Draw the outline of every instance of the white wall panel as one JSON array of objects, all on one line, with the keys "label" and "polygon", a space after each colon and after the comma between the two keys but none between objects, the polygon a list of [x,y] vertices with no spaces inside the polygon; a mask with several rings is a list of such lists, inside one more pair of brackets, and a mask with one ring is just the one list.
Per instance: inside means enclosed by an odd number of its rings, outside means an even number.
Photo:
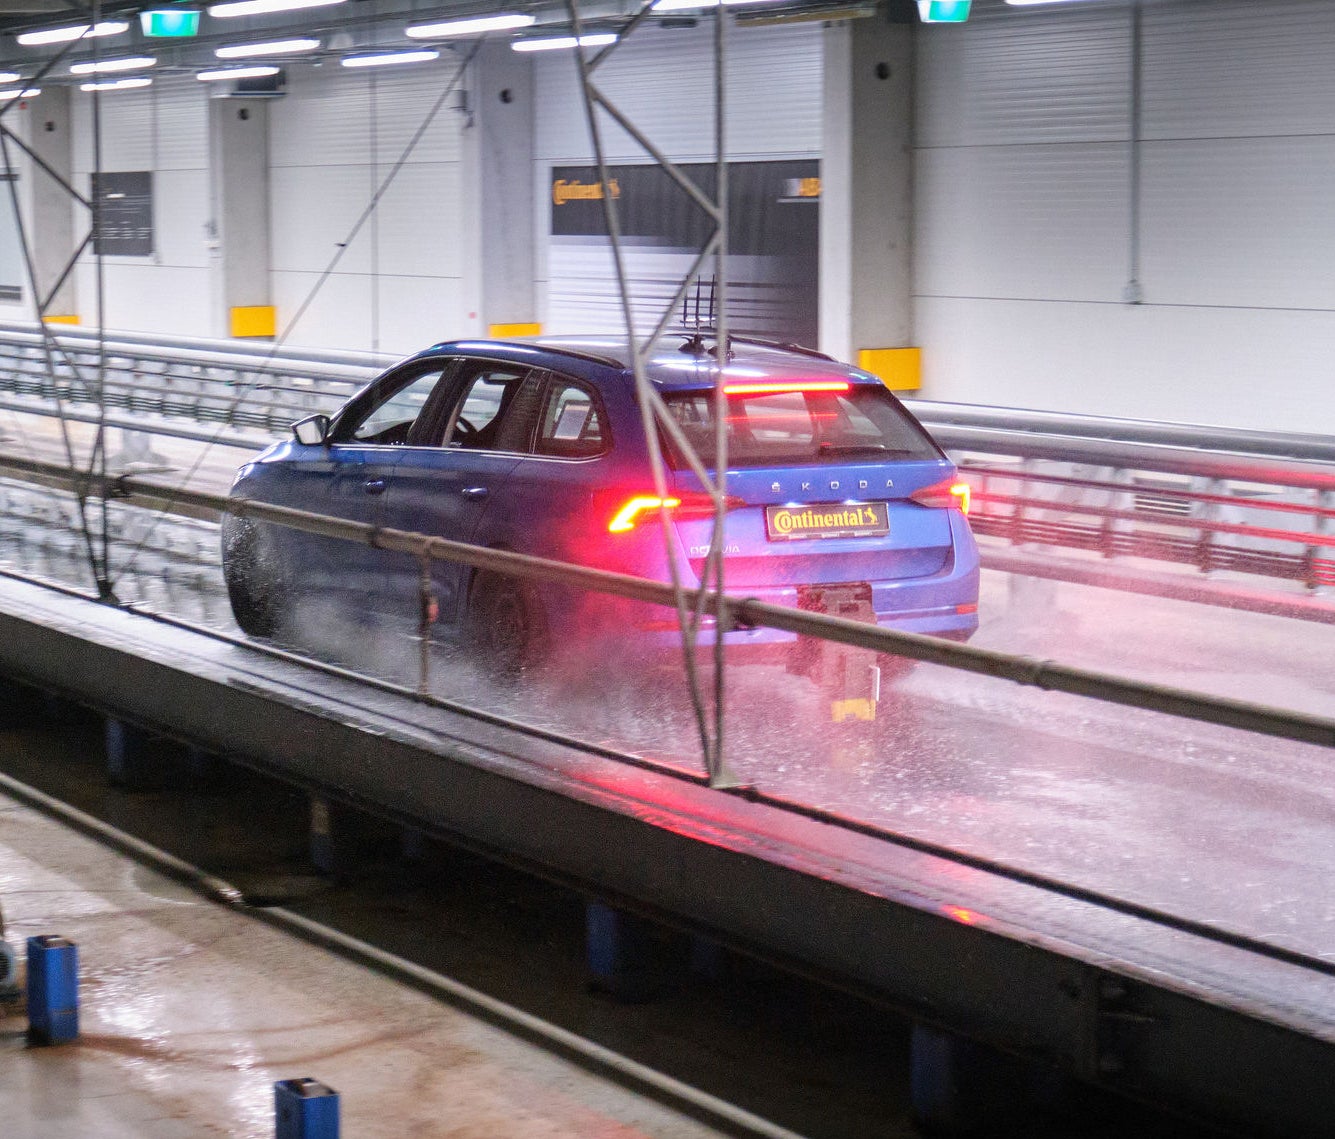
[{"label": "white wall panel", "polygon": [[[103,320],[106,327],[123,331],[168,332],[174,335],[208,337],[215,335],[211,278],[205,269],[156,264],[146,259],[108,258],[105,264],[105,304]],[[92,324],[96,318],[95,299],[96,295],[95,266],[89,261],[83,261],[76,270],[80,312],[83,323]]]},{"label": "white wall panel", "polygon": [[1128,260],[1126,228],[1129,205],[1126,145],[1122,144],[927,149],[916,156],[916,291],[923,294],[1117,300],[1126,281]]},{"label": "white wall panel", "polygon": [[[729,31],[728,150],[734,158],[816,157],[820,148],[821,41],[819,24],[738,29]],[[599,88],[657,147],[677,161],[708,160],[714,155],[714,81],[712,24],[706,18],[695,29],[644,28],[636,31],[595,74]],[[554,52],[536,62],[538,161],[557,164],[592,161],[592,150],[573,59],[568,53]],[[631,137],[603,115],[605,153],[611,161],[645,161],[649,158]]]},{"label": "white wall panel", "polygon": [[[466,267],[459,243],[470,226],[461,175],[461,135],[466,122],[448,97],[434,118],[429,115],[456,72],[457,63],[450,59],[393,76],[329,68],[296,70],[287,97],[272,105],[271,124],[274,297],[282,329],[345,241],[346,250],[289,338],[289,343],[405,352],[448,336],[474,333],[475,302],[464,298]],[[374,217],[349,240],[357,223],[420,127],[430,123],[379,201]]]},{"label": "white wall panel", "polygon": [[[924,349],[925,396],[937,398],[1279,429],[1335,425],[1335,372],[1327,345],[1335,324],[1335,275],[1328,266],[1335,230],[1328,189],[1335,177],[1335,6],[1320,0],[1178,0],[1144,5],[1140,225],[1133,233],[1130,188],[1131,21],[1129,5],[1114,2],[1017,8],[985,0],[964,27],[920,29],[917,63],[916,338]],[[1119,303],[1137,238],[1142,305]]]},{"label": "white wall panel", "polygon": [[990,145],[1020,142],[1103,141],[1129,137],[1130,19],[1126,5],[1117,2],[1018,9],[996,0],[975,0],[975,12],[967,26],[919,27],[918,144],[923,147]]},{"label": "white wall panel", "polygon": [[1146,138],[1179,138],[1329,134],[1335,117],[1335,5],[1323,0],[1212,0],[1185,4],[1147,4],[1144,88]]},{"label": "white wall panel", "polygon": [[[1145,152],[1143,270],[1146,298],[1153,303],[1335,309],[1335,276],[1330,255],[1335,248],[1335,212],[1331,207],[1331,186],[1335,176],[1335,135],[1322,137],[1230,139],[1147,144]],[[1335,396],[1331,426],[1335,429]]]},{"label": "white wall panel", "polygon": [[377,236],[382,272],[409,275],[458,278],[463,272],[460,220],[456,218],[453,225],[440,225],[438,217],[442,202],[459,202],[461,195],[459,163],[436,163],[405,166],[383,197],[380,205]]},{"label": "white wall panel", "polygon": [[336,272],[368,274],[372,269],[370,231],[365,225],[354,239],[347,241],[373,194],[372,173],[367,165],[329,165],[306,167],[284,166],[271,169],[272,207],[272,260],[275,271],[324,271],[346,241]]},{"label": "white wall panel", "polygon": [[918,303],[918,322],[923,342],[932,348],[924,354],[924,398],[1233,427],[1307,432],[1329,428],[1335,367],[1328,345],[1335,342],[1335,313],[1000,301],[926,297]]},{"label": "white wall panel", "polygon": [[[447,52],[441,60],[399,72],[392,68],[370,76],[375,86],[375,161],[386,168],[397,162],[416,133],[431,119],[413,149],[410,160],[416,163],[457,161],[460,156],[460,131],[466,121],[456,107],[456,93],[445,94],[459,67],[459,57]],[[444,101],[432,117],[432,112],[443,95]],[[469,86],[462,82],[455,88]]]}]

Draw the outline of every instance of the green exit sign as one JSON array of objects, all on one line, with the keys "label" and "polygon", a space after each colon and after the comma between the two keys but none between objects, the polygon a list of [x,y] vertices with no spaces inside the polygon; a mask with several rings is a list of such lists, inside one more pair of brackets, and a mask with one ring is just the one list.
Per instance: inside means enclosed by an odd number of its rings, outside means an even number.
[{"label": "green exit sign", "polygon": [[200,13],[199,9],[174,8],[159,10],[148,10],[140,13],[141,32],[146,36],[160,38],[196,36],[200,21]]},{"label": "green exit sign", "polygon": [[920,19],[923,23],[961,23],[966,21],[970,13],[971,0],[918,0]]}]

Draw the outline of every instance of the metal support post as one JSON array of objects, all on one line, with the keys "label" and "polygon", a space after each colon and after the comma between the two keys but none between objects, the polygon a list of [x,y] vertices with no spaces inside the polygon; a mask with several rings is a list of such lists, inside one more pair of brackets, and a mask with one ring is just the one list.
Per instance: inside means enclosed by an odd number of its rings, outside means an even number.
[{"label": "metal support post", "polygon": [[77,945],[65,938],[53,934],[27,938],[27,1002],[29,1021],[29,1042],[40,1045],[55,1045],[75,1040],[78,1035],[78,966]]},{"label": "metal support post", "polygon": [[275,1139],[338,1139],[340,1132],[340,1098],[337,1092],[316,1080],[308,1077],[277,1081],[274,1086],[275,1100]]},{"label": "metal support post", "polygon": [[141,728],[109,717],[105,722],[105,743],[107,776],[112,785],[129,790],[144,790],[156,788],[162,784],[164,775],[162,762],[150,734]]},{"label": "metal support post", "polygon": [[653,952],[652,924],[643,919],[617,909],[607,903],[594,899],[586,903],[586,955],[592,986],[623,1001],[643,1001],[653,996],[659,987]]},{"label": "metal support post", "polygon": [[349,813],[347,809],[321,797],[313,796],[310,800],[309,854],[311,862],[321,873],[334,877],[340,877],[346,874],[350,863],[349,848],[351,839]]}]

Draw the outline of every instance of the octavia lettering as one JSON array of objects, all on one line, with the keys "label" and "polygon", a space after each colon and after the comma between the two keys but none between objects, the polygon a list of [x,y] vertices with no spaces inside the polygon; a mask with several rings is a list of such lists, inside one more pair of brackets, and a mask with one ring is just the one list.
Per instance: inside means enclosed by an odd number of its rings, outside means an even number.
[{"label": "octavia lettering", "polygon": [[835,504],[798,507],[772,506],[767,508],[766,517],[768,535],[771,540],[842,537],[883,536],[889,533],[888,512],[885,502],[861,504]]}]

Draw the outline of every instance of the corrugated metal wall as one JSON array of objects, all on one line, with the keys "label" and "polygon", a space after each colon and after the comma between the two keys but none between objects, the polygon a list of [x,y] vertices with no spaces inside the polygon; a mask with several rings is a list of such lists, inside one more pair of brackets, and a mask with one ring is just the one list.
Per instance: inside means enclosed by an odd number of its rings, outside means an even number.
[{"label": "corrugated metal wall", "polygon": [[[216,334],[208,229],[211,216],[206,93],[192,76],[159,77],[151,88],[104,94],[101,99],[102,167],[105,171],[153,171],[155,252],[152,258],[107,256],[105,260],[105,326],[132,331],[168,330],[179,335],[206,336]],[[91,95],[77,95],[71,104],[75,187],[87,194],[93,162]],[[84,323],[95,322],[95,275],[91,258],[86,255],[76,272],[80,310]],[[90,214],[74,203],[76,235],[82,236],[89,228]]]},{"label": "corrugated metal wall", "polygon": [[1335,244],[1335,213],[1327,203],[1335,172],[1335,6],[1322,0],[1168,0],[1143,4],[1141,182],[1138,273],[1144,304],[1123,303],[1132,265],[1131,134],[1132,17],[1130,5],[1113,1],[1025,8],[978,0],[968,25],[920,29],[917,95],[916,325],[925,353],[926,395],[932,398],[1296,430],[1335,429],[1335,370],[1328,347],[1335,330],[1335,279],[1328,252]]},{"label": "corrugated metal wall", "polygon": [[476,266],[461,254],[462,235],[475,226],[466,213],[461,168],[461,134],[466,121],[449,99],[433,120],[366,224],[350,242],[348,238],[379,186],[427,118],[458,66],[450,55],[438,62],[398,73],[352,73],[337,67],[293,69],[287,97],[275,102],[270,115],[274,293],[281,328],[296,315],[345,241],[347,249],[292,331],[293,343],[404,353],[448,336],[473,332],[466,313],[476,309]]},{"label": "corrugated metal wall", "polygon": [[[554,53],[536,62],[536,163],[539,210],[535,236],[539,244],[539,294],[545,328],[554,332],[624,332],[623,320],[608,285],[614,280],[611,258],[550,242],[550,173],[552,165],[592,163],[593,153],[574,60],[568,53]],[[821,29],[817,23],[783,27],[733,28],[728,36],[727,147],[734,160],[819,158],[821,145]],[[714,160],[714,98],[713,23],[706,17],[694,28],[640,28],[595,75],[601,91],[669,158],[683,163]],[[679,278],[691,260],[675,253],[638,250],[635,272],[646,280]],[[652,161],[631,137],[604,115],[604,148],[609,163]],[[647,324],[660,309],[660,301],[644,305]]]}]

